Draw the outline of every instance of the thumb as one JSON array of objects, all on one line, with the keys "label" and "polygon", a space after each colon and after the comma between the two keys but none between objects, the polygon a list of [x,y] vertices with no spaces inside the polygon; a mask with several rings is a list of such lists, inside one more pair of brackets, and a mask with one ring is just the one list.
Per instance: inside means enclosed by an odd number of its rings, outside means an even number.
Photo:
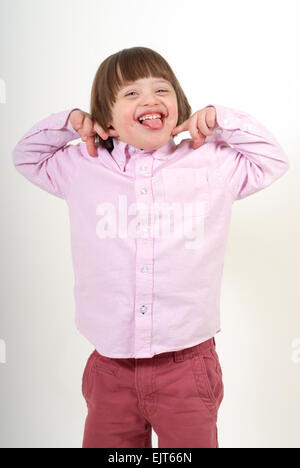
[{"label": "thumb", "polygon": [[118,138],[119,136],[118,132],[116,130],[112,129],[109,128],[105,129],[96,122],[95,121],[94,128],[94,129],[97,133],[103,140],[107,140],[110,137],[114,137]]},{"label": "thumb", "polygon": [[94,124],[94,130],[103,140],[107,140],[109,136],[107,132],[104,130],[102,126],[100,126],[96,121]]}]

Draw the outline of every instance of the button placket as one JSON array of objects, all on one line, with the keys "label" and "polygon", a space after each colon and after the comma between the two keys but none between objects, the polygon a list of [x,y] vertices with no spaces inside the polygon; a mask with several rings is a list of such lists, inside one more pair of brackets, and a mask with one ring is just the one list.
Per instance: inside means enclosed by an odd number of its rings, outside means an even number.
[{"label": "button placket", "polygon": [[151,225],[150,208],[153,202],[152,185],[153,159],[150,154],[147,155],[139,154],[135,161],[135,190],[137,207],[139,203],[146,206],[148,210],[148,215],[143,223],[140,224],[140,228],[136,238],[136,270],[135,323],[135,353],[136,357],[143,357],[151,353],[152,310],[153,302],[153,237],[151,234],[152,227]]}]

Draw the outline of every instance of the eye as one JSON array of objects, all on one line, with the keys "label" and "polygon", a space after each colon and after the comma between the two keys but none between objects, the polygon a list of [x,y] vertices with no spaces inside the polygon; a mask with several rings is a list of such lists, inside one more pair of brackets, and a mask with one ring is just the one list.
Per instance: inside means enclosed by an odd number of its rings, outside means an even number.
[{"label": "eye", "polygon": [[[167,92],[169,91],[162,89],[160,89],[156,92],[161,92],[159,91],[163,92]],[[136,95],[136,92],[131,92],[125,95],[128,96],[129,96],[135,93]]]}]

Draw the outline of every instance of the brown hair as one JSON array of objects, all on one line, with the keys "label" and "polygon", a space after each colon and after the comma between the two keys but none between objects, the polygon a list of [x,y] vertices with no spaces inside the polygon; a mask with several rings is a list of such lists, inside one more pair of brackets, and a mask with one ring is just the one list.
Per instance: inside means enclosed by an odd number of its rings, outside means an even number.
[{"label": "brown hair", "polygon": [[[165,59],[158,53],[150,48],[142,47],[133,47],[128,49],[124,49],[108,57],[102,62],[97,71],[92,86],[90,106],[90,114],[94,122],[98,122],[104,129],[108,129],[108,124],[112,119],[112,108],[116,100],[117,94],[124,82],[133,81],[144,78],[152,77],[160,77],[169,81],[175,90],[177,96],[178,110],[178,120],[176,125],[179,125],[192,116],[192,111],[191,107],[172,69]],[[113,148],[112,136],[105,140],[96,135],[99,145],[111,151]],[[120,72],[121,76],[117,73]]]}]

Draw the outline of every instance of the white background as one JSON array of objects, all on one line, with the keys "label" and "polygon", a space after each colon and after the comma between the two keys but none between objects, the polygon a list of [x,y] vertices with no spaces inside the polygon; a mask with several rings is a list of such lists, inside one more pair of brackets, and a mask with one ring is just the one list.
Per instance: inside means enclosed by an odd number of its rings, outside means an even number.
[{"label": "white background", "polygon": [[[14,169],[11,153],[17,142],[34,124],[53,113],[76,107],[89,111],[91,85],[98,66],[108,56],[122,49],[137,46],[151,47],[165,57],[180,81],[194,112],[209,104],[219,104],[244,111],[254,116],[272,132],[284,149],[291,163],[290,171],[270,187],[234,204],[223,277],[221,303],[222,332],[217,335],[217,348],[224,374],[225,396],[219,412],[219,441],[222,448],[300,448],[300,341],[300,329],[299,306],[299,190],[300,168],[299,106],[300,102],[299,36],[299,1],[237,1],[112,0],[108,1],[90,0],[0,0],[0,61],[1,197],[1,298],[0,337],[6,343],[6,363],[0,364],[0,446],[8,448],[76,448],[81,446],[86,407],[81,392],[81,377],[87,359],[93,348],[77,330],[74,323],[73,274],[71,258],[67,204],[30,183]],[[176,137],[176,142],[191,135],[183,133]],[[153,432],[153,448],[157,447],[157,436]]]}]

